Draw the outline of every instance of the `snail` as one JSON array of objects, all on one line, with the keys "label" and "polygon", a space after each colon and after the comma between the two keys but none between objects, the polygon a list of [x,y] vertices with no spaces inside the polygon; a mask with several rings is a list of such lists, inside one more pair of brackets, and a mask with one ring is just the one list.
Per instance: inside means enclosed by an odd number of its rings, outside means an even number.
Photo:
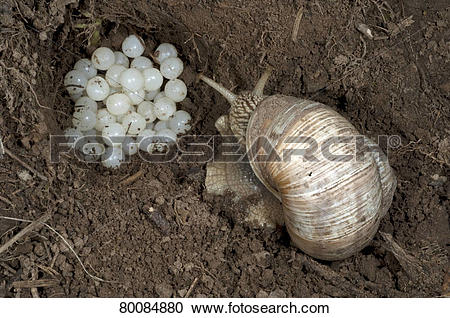
[{"label": "snail", "polygon": [[[268,68],[261,77],[252,92],[243,92],[237,95],[203,74],[199,74],[198,78],[219,92],[231,105],[229,114],[221,116],[216,122],[216,127],[222,135],[235,135],[246,148],[249,163],[211,162],[207,164],[206,188],[209,193],[222,195],[231,190],[236,198],[257,197],[256,203],[250,206],[248,219],[264,225],[274,226],[284,224],[294,245],[312,257],[324,260],[341,260],[355,254],[369,244],[377,232],[380,221],[390,207],[396,186],[396,178],[387,158],[376,143],[361,135],[351,123],[331,108],[318,102],[278,94],[269,96],[264,95],[263,91],[272,69]],[[335,138],[349,138],[359,135],[370,150],[355,158],[355,142],[340,142]],[[318,146],[300,156],[294,156],[298,144],[314,141]],[[351,160],[334,160],[329,155],[336,152],[344,156],[352,155]],[[258,160],[259,149],[271,149],[264,160]],[[290,154],[289,160],[284,160],[284,154]]]}]

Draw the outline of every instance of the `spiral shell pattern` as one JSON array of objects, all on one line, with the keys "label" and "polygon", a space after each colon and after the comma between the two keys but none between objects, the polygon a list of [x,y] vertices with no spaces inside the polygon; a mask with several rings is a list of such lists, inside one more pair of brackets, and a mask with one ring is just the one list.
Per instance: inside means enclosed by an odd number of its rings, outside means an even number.
[{"label": "spiral shell pattern", "polygon": [[[307,253],[316,258],[327,260],[343,259],[359,251],[371,241],[378,228],[380,220],[386,213],[391,203],[396,184],[396,179],[384,155],[377,145],[359,133],[346,119],[330,108],[320,103],[281,95],[274,95],[263,99],[251,115],[246,132],[247,149],[251,165],[258,178],[282,202],[286,227],[294,244]],[[357,136],[362,137],[366,146],[370,147],[371,151],[366,151],[358,154],[355,148],[355,142],[348,142]],[[260,149],[271,150],[263,160],[256,160]]]}]

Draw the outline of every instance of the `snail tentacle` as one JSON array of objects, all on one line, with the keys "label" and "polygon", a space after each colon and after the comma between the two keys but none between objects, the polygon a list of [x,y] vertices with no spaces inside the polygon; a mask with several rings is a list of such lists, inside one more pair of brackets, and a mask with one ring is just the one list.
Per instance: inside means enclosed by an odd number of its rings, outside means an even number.
[{"label": "snail tentacle", "polygon": [[260,78],[255,86],[254,91],[253,89],[253,94],[259,97],[262,97],[263,95],[264,88],[273,70],[273,69],[270,65],[264,72]]},{"label": "snail tentacle", "polygon": [[210,78],[202,74],[199,74],[198,77],[201,81],[202,80],[211,87],[213,88],[223,96],[225,97],[230,104],[234,103],[237,97],[237,95],[233,93],[222,85],[216,82]]}]

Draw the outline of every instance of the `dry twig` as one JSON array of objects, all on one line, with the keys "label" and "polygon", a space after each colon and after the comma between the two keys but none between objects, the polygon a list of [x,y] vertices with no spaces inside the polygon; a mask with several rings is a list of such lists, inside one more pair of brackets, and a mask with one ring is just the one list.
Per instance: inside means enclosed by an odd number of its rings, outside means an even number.
[{"label": "dry twig", "polygon": [[[37,224],[41,224],[45,226],[53,232],[60,238],[73,254],[82,267],[83,271],[91,278],[98,281],[112,283],[116,283],[116,281],[108,281],[91,274],[86,268],[84,264],[78,255],[73,248],[61,234],[48,224],[41,220],[43,218],[33,221],[22,219],[3,216],[0,216],[1,219],[4,219],[16,221],[32,223],[23,230],[16,235],[12,240],[15,238],[29,227],[36,223]],[[0,247],[0,254],[2,253],[5,246]],[[7,248],[16,241],[20,238],[19,236],[16,240],[6,247]],[[10,243],[8,241],[5,245]],[[22,234],[21,237],[23,236],[25,234]],[[27,232],[29,231],[31,230],[27,230]],[[51,267],[53,267],[53,263],[52,265]]]},{"label": "dry twig", "polygon": [[303,15],[303,7],[300,7],[300,8],[297,13],[296,18],[294,22],[292,33],[292,41],[295,43],[297,43],[297,39],[300,25]]},{"label": "dry twig", "polygon": [[55,279],[39,279],[41,280],[21,281],[16,281],[11,284],[15,288],[32,288],[30,289],[41,287],[49,287],[54,286],[59,284],[59,280]]},{"label": "dry twig", "polygon": [[23,161],[15,155],[8,149],[5,146],[4,148],[4,152],[10,157],[15,160],[19,163],[24,167],[44,181],[48,181],[47,177],[40,173],[29,165]]},{"label": "dry twig", "polygon": [[134,182],[144,174],[144,172],[143,170],[139,170],[139,171],[132,175],[119,182],[120,185],[128,185]]},{"label": "dry twig", "polygon": [[382,237],[387,244],[385,245],[386,249],[393,253],[393,254],[407,274],[411,279],[415,281],[424,274],[423,268],[418,260],[413,256],[407,252],[398,244],[394,240],[391,234],[380,232]]},{"label": "dry twig", "polygon": [[197,283],[199,279],[199,277],[196,277],[190,286],[185,296],[183,297],[188,299],[191,294],[193,290],[197,284]]},{"label": "dry twig", "polygon": [[[0,255],[4,252],[16,242],[30,232],[40,227],[50,218],[51,214],[47,213],[42,216],[38,219],[34,221],[32,221],[30,225],[29,225],[23,229],[8,241],[2,246],[0,248]],[[1,217],[7,219],[13,219],[11,218]]]}]

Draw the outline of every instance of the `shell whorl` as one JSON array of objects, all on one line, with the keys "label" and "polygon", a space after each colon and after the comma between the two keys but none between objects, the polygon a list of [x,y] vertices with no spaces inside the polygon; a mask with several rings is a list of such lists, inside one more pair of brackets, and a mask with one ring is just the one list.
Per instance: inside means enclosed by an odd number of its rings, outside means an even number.
[{"label": "shell whorl", "polygon": [[[248,154],[253,170],[263,184],[281,200],[287,229],[294,244],[310,255],[320,259],[329,260],[343,259],[359,251],[371,241],[378,228],[380,220],[385,214],[390,204],[396,184],[395,177],[387,162],[387,158],[376,158],[372,152],[366,152],[363,157],[357,160],[354,156],[354,144],[350,143],[335,144],[332,151],[344,155],[351,156],[351,160],[342,161],[330,159],[322,150],[322,146],[327,144],[337,136],[358,136],[358,131],[346,119],[330,108],[322,104],[289,96],[275,95],[263,100],[250,118],[247,134],[247,150],[250,145],[256,145]],[[306,136],[319,145],[310,153],[316,160],[306,160],[306,156],[297,156],[287,160],[270,160],[263,162],[251,160],[260,148],[265,149],[268,142],[280,156],[286,151],[304,149],[301,136]],[[371,147],[376,144],[366,141]]]},{"label": "shell whorl", "polygon": [[229,121],[230,127],[234,135],[236,135],[241,142],[245,144],[245,137],[248,124],[250,118],[253,112],[257,106],[264,98],[263,96],[258,96],[252,93],[248,92],[244,92],[237,96],[233,103],[231,104],[231,108],[229,114]]},{"label": "shell whorl", "polygon": [[[305,143],[304,137],[310,138],[318,145],[334,146],[339,154],[354,156],[354,148],[350,145],[331,142],[334,137],[359,136],[358,131],[346,119],[330,108],[320,103],[282,95],[263,96],[263,89],[271,71],[269,67],[257,83],[253,92],[236,95],[211,79],[200,73],[199,78],[215,89],[231,103],[230,113],[222,118],[224,124],[229,124],[230,128],[222,131],[232,131],[247,148],[249,161],[253,171],[262,183],[283,204],[283,215],[286,227],[294,244],[311,256],[326,260],[337,260],[345,258],[359,251],[371,241],[378,228],[380,220],[386,213],[391,203],[396,186],[396,178],[385,156],[378,157],[368,151],[357,161],[341,162],[325,157],[318,146],[310,153],[319,160],[312,161],[305,156],[297,156],[290,160],[278,160],[276,154],[284,155],[284,151],[298,153],[295,144]],[[270,149],[268,160],[263,161],[255,160],[259,149]],[[373,148],[378,147],[366,137],[366,143]],[[242,175],[238,170],[234,169],[238,176]]]}]

